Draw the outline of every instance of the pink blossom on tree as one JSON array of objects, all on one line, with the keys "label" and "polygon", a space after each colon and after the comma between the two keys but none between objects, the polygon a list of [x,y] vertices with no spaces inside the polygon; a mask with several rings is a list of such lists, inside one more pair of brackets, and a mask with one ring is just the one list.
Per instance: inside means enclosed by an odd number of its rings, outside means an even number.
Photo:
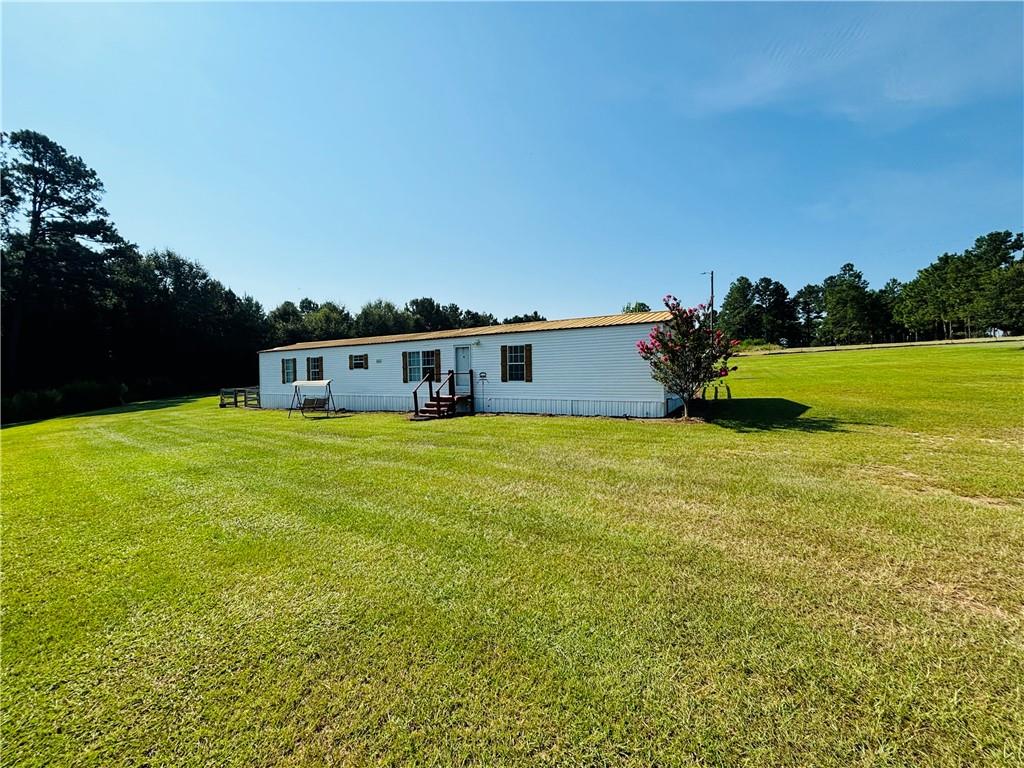
[{"label": "pink blossom on tree", "polygon": [[683,308],[676,297],[667,294],[663,300],[671,315],[669,320],[653,329],[647,339],[637,342],[638,354],[650,363],[653,378],[663,384],[667,391],[682,397],[684,416],[689,416],[689,403],[699,391],[717,379],[727,376],[730,370],[728,362],[738,341],[728,340],[720,330],[711,330],[711,309],[702,304],[694,308]]}]

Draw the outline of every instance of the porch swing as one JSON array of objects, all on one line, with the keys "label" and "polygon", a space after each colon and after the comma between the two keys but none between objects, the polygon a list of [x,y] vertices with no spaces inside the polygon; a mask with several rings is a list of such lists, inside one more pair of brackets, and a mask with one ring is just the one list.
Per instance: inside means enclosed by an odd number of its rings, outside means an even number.
[{"label": "porch swing", "polygon": [[292,382],[294,389],[293,397],[288,410],[288,418],[296,409],[304,417],[311,413],[321,413],[327,416],[337,414],[339,410],[335,405],[331,388],[331,379],[324,380],[299,380]]}]

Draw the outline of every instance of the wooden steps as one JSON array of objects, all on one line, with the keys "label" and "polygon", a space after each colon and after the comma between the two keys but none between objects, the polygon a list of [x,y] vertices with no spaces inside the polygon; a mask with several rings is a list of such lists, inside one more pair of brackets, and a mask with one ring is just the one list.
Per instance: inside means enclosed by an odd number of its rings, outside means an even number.
[{"label": "wooden steps", "polygon": [[435,395],[426,402],[413,417],[414,420],[424,420],[442,418],[449,418],[459,415],[459,405],[467,405],[471,407],[465,412],[472,412],[471,405],[471,399],[470,395],[443,396]]},{"label": "wooden steps", "polygon": [[[457,415],[473,413],[472,371],[469,372],[469,393],[457,393],[455,387],[455,371],[449,370],[447,376],[435,387],[432,378],[426,376],[413,391],[413,402],[414,408],[411,420],[419,421],[453,417]],[[426,384],[428,399],[421,405],[419,394],[421,389]]]}]

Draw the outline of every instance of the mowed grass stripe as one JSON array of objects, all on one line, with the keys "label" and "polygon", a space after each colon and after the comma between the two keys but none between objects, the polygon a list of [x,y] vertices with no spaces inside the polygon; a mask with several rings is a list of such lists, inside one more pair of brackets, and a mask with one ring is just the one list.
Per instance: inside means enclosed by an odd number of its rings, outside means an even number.
[{"label": "mowed grass stripe", "polygon": [[486,417],[420,424],[389,413],[305,421],[279,413],[218,410],[209,398],[158,409],[60,419],[3,430],[3,757],[11,765],[484,764],[1016,764],[1022,759],[1022,526],[1020,349],[997,345],[746,358],[732,384],[736,401],[718,404],[710,424],[531,417]]}]

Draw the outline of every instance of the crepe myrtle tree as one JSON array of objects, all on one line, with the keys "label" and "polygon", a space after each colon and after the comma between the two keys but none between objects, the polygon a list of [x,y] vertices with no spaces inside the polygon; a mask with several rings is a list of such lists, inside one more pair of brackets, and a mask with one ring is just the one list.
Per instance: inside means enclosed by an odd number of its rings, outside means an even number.
[{"label": "crepe myrtle tree", "polygon": [[723,332],[712,328],[712,310],[703,303],[693,308],[683,308],[676,297],[667,294],[663,300],[671,315],[670,319],[655,327],[647,338],[637,342],[637,348],[641,357],[650,363],[653,378],[664,385],[667,391],[682,397],[684,418],[689,416],[689,403],[699,391],[737,368],[727,366],[739,341],[727,339]]}]

